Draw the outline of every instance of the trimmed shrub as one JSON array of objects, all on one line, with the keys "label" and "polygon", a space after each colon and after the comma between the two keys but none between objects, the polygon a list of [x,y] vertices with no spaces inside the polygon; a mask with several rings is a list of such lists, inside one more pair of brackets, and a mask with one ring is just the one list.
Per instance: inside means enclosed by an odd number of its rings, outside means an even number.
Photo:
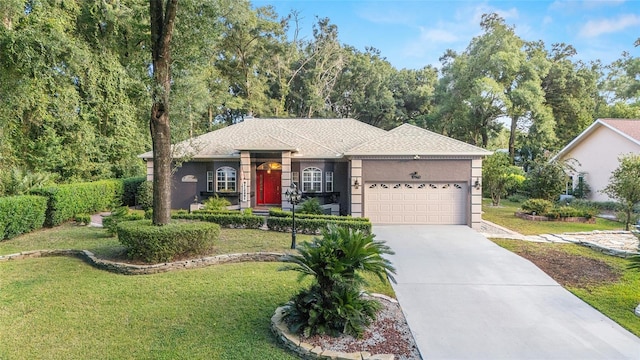
[{"label": "trimmed shrub", "polygon": [[133,177],[122,179],[123,186],[122,205],[125,206],[137,206],[136,200],[138,196],[138,190],[141,184],[146,181],[146,177],[143,176],[139,177]]},{"label": "trimmed shrub", "polygon": [[237,215],[241,215],[240,211],[236,210],[225,210],[227,209],[221,210],[213,210],[201,209],[199,210],[194,210],[190,213],[197,214],[218,214]]},{"label": "trimmed shrub", "polygon": [[108,216],[103,217],[103,226],[111,236],[116,235],[117,231],[117,225],[122,222],[127,221],[141,220],[145,217],[139,213],[131,213],[128,207],[123,206],[116,209]]},{"label": "trimmed shrub", "polygon": [[[296,219],[322,219],[326,220],[349,221],[358,221],[369,222],[369,218],[347,216],[329,215],[303,214],[299,214],[296,210]],[[292,212],[279,209],[269,209],[269,217],[292,217]]]},{"label": "trimmed shrub", "polygon": [[174,222],[161,226],[154,226],[150,220],[125,221],[117,225],[118,240],[127,248],[127,253],[129,257],[149,263],[156,263],[170,261],[182,256],[205,255],[211,252],[219,236],[220,225],[204,222]]},{"label": "trimmed shrub", "polygon": [[259,229],[264,223],[264,217],[249,215],[243,215],[236,211],[232,215],[225,212],[217,213],[219,212],[194,212],[192,213],[176,213],[172,215],[172,219],[178,219],[197,220],[215,223],[223,227],[232,228]]},{"label": "trimmed shrub", "polygon": [[47,212],[45,223],[46,226],[56,226],[72,219],[78,214],[85,213],[94,213],[112,208],[115,204],[119,203],[122,197],[123,189],[122,181],[116,180],[101,180],[101,181],[82,183],[60,185],[55,187],[51,187],[38,189],[32,191],[33,194],[44,196],[48,198]]},{"label": "trimmed shrub", "polygon": [[522,203],[521,207],[523,211],[529,214],[543,215],[549,211],[553,206],[553,202],[543,199],[530,199]]},{"label": "trimmed shrub", "polygon": [[42,227],[45,221],[45,217],[47,206],[47,197],[29,195],[22,195],[22,196],[0,197],[0,240],[9,239],[21,234],[29,232]]},{"label": "trimmed shrub", "polygon": [[91,220],[91,215],[89,214],[84,213],[80,214],[76,214],[75,219],[76,223],[84,225],[86,225],[90,224]]},{"label": "trimmed shrub", "polygon": [[592,201],[581,199],[574,199],[570,201],[571,206],[576,207],[590,207],[595,208],[600,210],[615,211],[619,211],[623,208],[620,203],[613,201]]},{"label": "trimmed shrub", "polygon": [[153,183],[150,181],[145,181],[140,183],[137,190],[136,197],[136,204],[140,206],[143,210],[147,210],[153,208]]},{"label": "trimmed shrub", "polygon": [[[338,227],[350,229],[355,231],[358,230],[364,233],[371,233],[372,225],[369,221],[355,221],[351,219],[347,220],[333,220],[313,218],[304,218],[298,219],[296,216],[296,230],[298,233],[311,234],[319,234],[330,225],[334,225]],[[269,217],[267,220],[267,226],[271,231],[287,232],[291,231],[293,220],[291,217]]]}]

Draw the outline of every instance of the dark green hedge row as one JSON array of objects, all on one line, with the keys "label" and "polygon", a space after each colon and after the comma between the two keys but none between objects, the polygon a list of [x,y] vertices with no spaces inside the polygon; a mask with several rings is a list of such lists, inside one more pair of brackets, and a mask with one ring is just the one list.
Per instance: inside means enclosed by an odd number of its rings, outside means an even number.
[{"label": "dark green hedge row", "polygon": [[140,177],[136,177],[126,178],[121,180],[123,184],[122,205],[125,206],[137,206],[136,201],[139,185],[146,181],[145,175]]},{"label": "dark green hedge row", "polygon": [[241,215],[241,212],[238,210],[207,210],[203,209],[201,210],[196,210],[192,211],[192,213],[197,214],[220,214],[237,215]]},{"label": "dark green hedge row", "polygon": [[4,197],[0,198],[0,240],[9,239],[21,234],[29,232],[42,227],[44,223],[47,206],[47,198],[41,196],[25,195],[23,196],[18,196]]},{"label": "dark green hedge row", "polygon": [[33,194],[44,196],[48,198],[47,211],[45,222],[45,226],[56,226],[74,218],[76,214],[88,213],[89,214],[109,209],[118,204],[121,200],[123,192],[123,182],[120,180],[101,180],[101,181],[82,183],[68,184],[34,190]]},{"label": "dark green hedge row", "polygon": [[[339,220],[313,219],[298,219],[296,215],[296,231],[300,233],[311,234],[318,234],[330,224],[333,224],[339,227],[349,228],[355,230],[359,230],[367,233],[371,233],[371,223],[367,221]],[[273,231],[286,232],[291,231],[293,219],[290,217],[269,217],[267,220],[267,225],[269,229]]]},{"label": "dark green hedge row", "polygon": [[118,223],[117,232],[119,241],[127,248],[127,253],[131,258],[140,260],[150,263],[156,263],[170,261],[182,256],[205,255],[212,251],[215,243],[219,239],[220,225],[204,222],[181,222],[177,221],[163,226],[154,226],[150,220],[138,220]]},{"label": "dark green hedge row", "polygon": [[197,220],[216,223],[223,227],[234,228],[238,228],[259,229],[264,223],[264,217],[251,215],[241,215],[237,211],[233,214],[221,213],[202,213],[194,212],[190,214],[188,213],[177,213],[172,215],[172,219],[180,219]]},{"label": "dark green hedge row", "polygon": [[[300,214],[296,212],[296,219],[322,219],[326,220],[347,221],[358,221],[369,222],[369,218],[356,217],[346,216],[328,215],[306,214]],[[292,212],[279,209],[273,209],[273,208],[269,210],[269,216],[276,217],[292,217]]]}]

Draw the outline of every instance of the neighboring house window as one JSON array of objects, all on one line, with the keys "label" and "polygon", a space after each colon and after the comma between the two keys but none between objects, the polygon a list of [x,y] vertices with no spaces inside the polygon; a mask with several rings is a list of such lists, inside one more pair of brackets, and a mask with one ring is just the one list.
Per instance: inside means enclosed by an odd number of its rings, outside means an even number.
[{"label": "neighboring house window", "polygon": [[333,172],[326,172],[325,175],[325,191],[328,192],[333,192]]},{"label": "neighboring house window", "polygon": [[216,181],[217,179],[217,188],[216,188],[218,192],[236,192],[236,169],[229,167],[220,167],[216,172],[217,176]]},{"label": "neighboring house window", "polygon": [[563,192],[567,195],[572,195],[573,193],[574,185],[574,181],[573,176],[569,176],[565,187],[565,192]]},{"label": "neighboring house window", "polygon": [[207,192],[213,192],[214,190],[214,172],[212,171],[207,171]]},{"label": "neighboring house window", "polygon": [[322,192],[322,171],[319,169],[314,167],[305,168],[302,172],[302,192]]}]

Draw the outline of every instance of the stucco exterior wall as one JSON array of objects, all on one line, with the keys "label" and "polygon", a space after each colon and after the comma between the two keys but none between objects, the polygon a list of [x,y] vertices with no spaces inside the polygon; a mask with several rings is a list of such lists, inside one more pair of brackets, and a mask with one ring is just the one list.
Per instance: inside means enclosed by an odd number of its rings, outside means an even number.
[{"label": "stucco exterior wall", "polygon": [[406,160],[362,160],[362,176],[364,182],[379,181],[412,181],[411,174],[415,172],[419,175],[421,181],[432,181],[436,182],[453,181],[468,182],[471,176],[471,160],[418,160],[408,159]]},{"label": "stucco exterior wall", "polygon": [[560,159],[565,160],[573,158],[577,160],[580,164],[575,166],[578,173],[584,173],[586,182],[591,187],[591,192],[588,198],[595,201],[606,201],[613,200],[600,191],[605,188],[613,171],[618,167],[619,163],[618,158],[622,155],[640,152],[640,146],[608,128],[601,126],[596,129]]}]

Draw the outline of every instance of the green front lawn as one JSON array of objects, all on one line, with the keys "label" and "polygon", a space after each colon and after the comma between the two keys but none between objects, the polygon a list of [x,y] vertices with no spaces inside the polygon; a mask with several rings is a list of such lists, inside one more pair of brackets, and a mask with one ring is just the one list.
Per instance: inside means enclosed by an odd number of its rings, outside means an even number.
[{"label": "green front lawn", "polygon": [[[291,353],[280,348],[269,328],[271,316],[276,308],[289,300],[300,287],[295,273],[277,271],[281,263],[252,263],[230,264],[150,275],[134,276],[118,275],[93,268],[81,260],[67,257],[49,257],[0,262],[0,359],[91,359],[297,359]],[[85,249],[104,254],[116,253],[120,247],[116,239],[105,236],[105,230],[68,224],[52,229],[45,229],[0,243],[0,255],[35,249]],[[289,250],[291,234],[266,231],[223,229],[216,253],[268,251],[283,252]],[[389,284],[369,277],[371,284],[367,290],[394,296]],[[312,237],[301,234],[297,241],[303,241]]]},{"label": "green front lawn", "polygon": [[[570,244],[535,243],[517,240],[503,240],[493,239],[497,244],[511,251],[518,253],[527,252],[527,258],[543,257],[548,256],[548,251],[559,251],[571,256],[576,256],[599,260],[610,266],[612,272],[620,276],[614,281],[604,281],[596,279],[590,279],[588,274],[582,268],[574,268],[566,262],[562,262],[561,271],[568,275],[562,276],[574,284],[565,284],[564,287],[595,308],[636,335],[640,337],[640,321],[634,313],[634,309],[640,302],[640,270],[627,270],[628,260],[603,254],[582,246]],[[550,276],[557,279],[558,274],[549,273]],[[562,259],[556,257],[557,262]],[[573,281],[573,279],[580,279],[580,281]]]},{"label": "green front lawn", "polygon": [[597,218],[595,224],[562,222],[558,221],[534,221],[526,220],[515,217],[514,213],[519,209],[521,203],[516,203],[505,200],[501,201],[500,206],[496,207],[492,206],[490,199],[483,199],[483,211],[482,218],[489,221],[525,235],[551,234],[555,233],[574,232],[579,232],[597,230],[624,230],[623,224],[605,219]]}]

